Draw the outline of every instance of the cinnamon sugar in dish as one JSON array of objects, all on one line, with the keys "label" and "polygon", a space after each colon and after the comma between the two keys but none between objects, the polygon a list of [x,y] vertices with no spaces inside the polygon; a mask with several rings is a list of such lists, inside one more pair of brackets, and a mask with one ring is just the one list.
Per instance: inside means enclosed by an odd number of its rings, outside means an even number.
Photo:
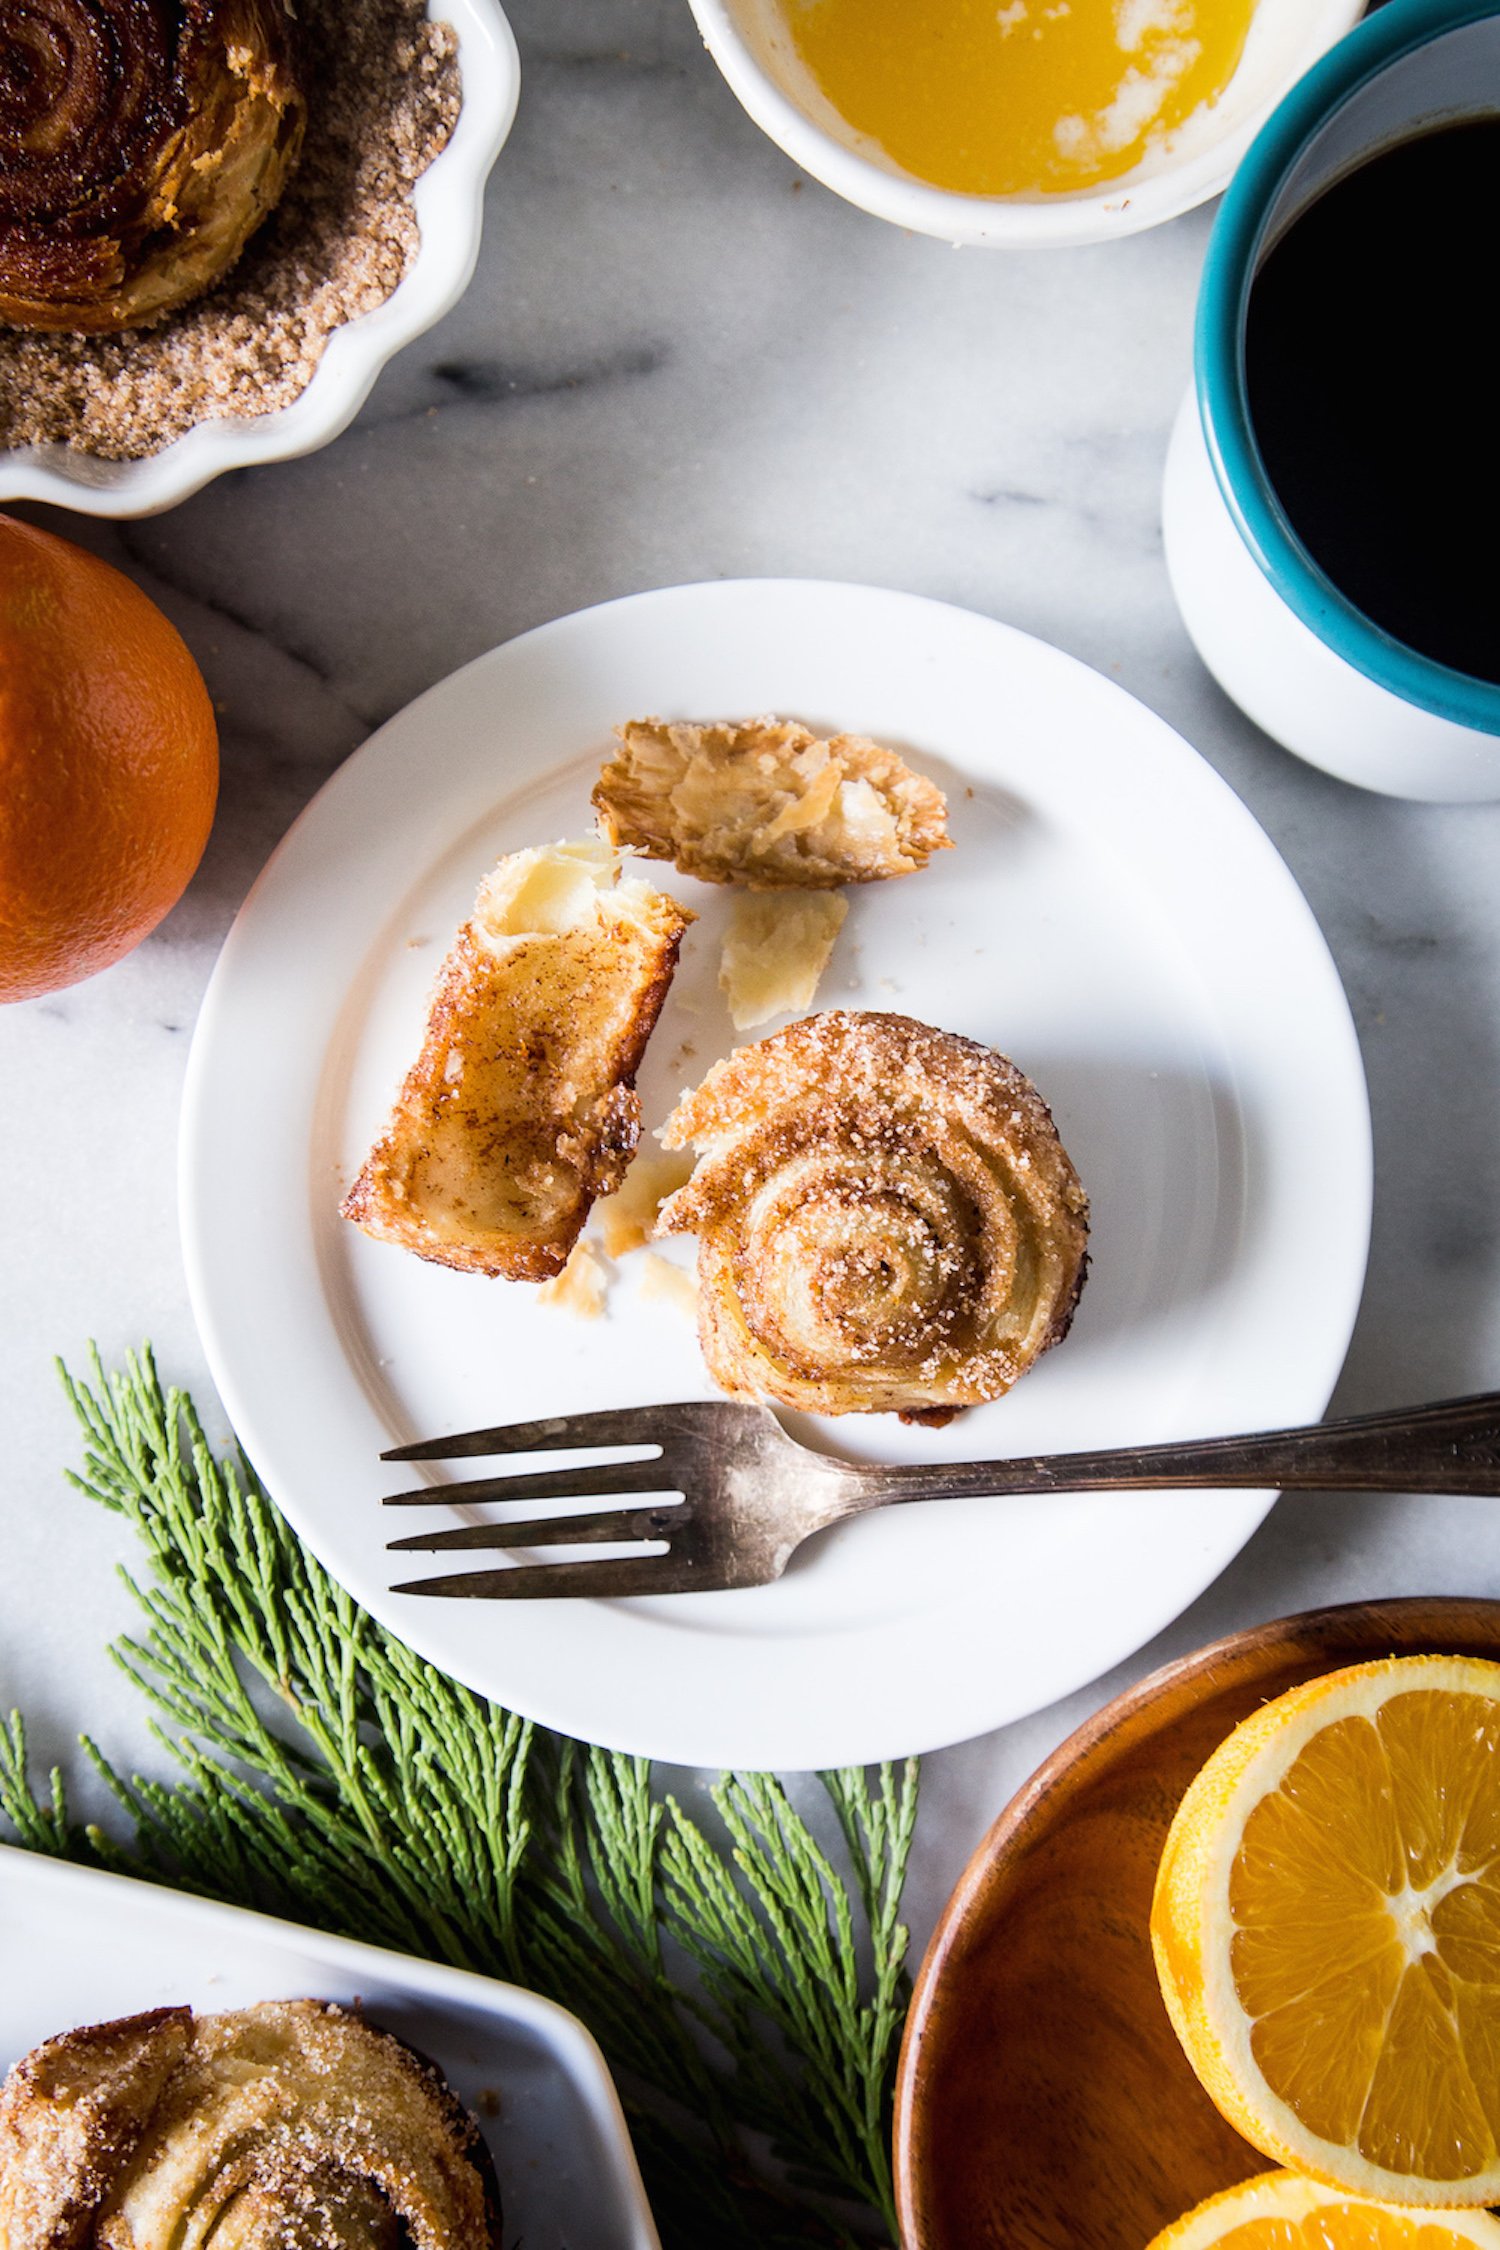
[{"label": "cinnamon sugar in dish", "polygon": [[103,460],[134,460],[156,453],[205,420],[258,415],[288,407],[307,389],[333,331],[391,296],[415,252],[420,234],[408,194],[450,138],[461,105],[456,36],[450,26],[427,21],[424,0],[298,0],[309,116],[301,161],[278,207],[222,284],[156,327],[108,336],[0,332],[0,447],[61,443]]}]

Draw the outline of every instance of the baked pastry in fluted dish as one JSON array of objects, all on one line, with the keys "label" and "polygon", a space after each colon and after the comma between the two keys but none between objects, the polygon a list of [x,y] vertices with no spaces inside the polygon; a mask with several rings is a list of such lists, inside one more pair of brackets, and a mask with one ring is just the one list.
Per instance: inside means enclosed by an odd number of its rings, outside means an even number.
[{"label": "baked pastry in fluted dish", "polygon": [[148,325],[205,291],[228,270],[280,195],[300,149],[306,116],[294,55],[294,16],[288,0],[14,0],[0,10],[0,320],[28,329],[106,333]]},{"label": "baked pastry in fluted dish", "polygon": [[800,887],[822,889],[901,876],[925,865],[933,852],[948,847],[945,798],[933,783],[912,771],[896,753],[862,736],[842,734],[822,739],[800,723],[768,717],[739,722],[705,724],[644,719],[617,729],[619,747],[602,772],[592,799],[610,841],[674,863],[683,872],[715,883],[737,883],[758,890]]},{"label": "baked pastry in fluted dish", "polygon": [[823,1414],[884,1411],[935,1424],[1006,1391],[1068,1329],[1086,1272],[1088,1201],[1039,1092],[1012,1062],[978,1043],[896,1014],[831,1012],[809,1017],[727,1057],[680,1104],[661,1133],[666,1145],[700,1151],[693,1178],[664,1205],[658,1231],[697,1234],[700,1340],[711,1375],[725,1391]]},{"label": "baked pastry in fluted dish", "polygon": [[596,840],[517,852],[502,859],[480,887],[475,910],[441,967],[420,1054],[406,1077],[391,1116],[341,1206],[342,1215],[375,1237],[457,1270],[541,1282],[562,1271],[594,1200],[618,1189],[641,1132],[635,1075],[671,980],[690,912],[640,879],[622,878],[620,856]]},{"label": "baked pastry in fluted dish", "polygon": [[17,2063],[0,2092],[0,2250],[235,2250],[500,2250],[500,2212],[493,2167],[477,2128],[435,2069],[399,2040],[332,2004],[293,1999],[197,2018],[182,2006],[54,2036]]}]

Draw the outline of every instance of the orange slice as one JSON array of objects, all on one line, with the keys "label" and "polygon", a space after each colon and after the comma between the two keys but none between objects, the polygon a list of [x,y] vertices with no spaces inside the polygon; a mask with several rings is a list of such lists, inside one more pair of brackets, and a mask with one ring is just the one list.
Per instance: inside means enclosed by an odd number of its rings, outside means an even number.
[{"label": "orange slice", "polygon": [[1418,1656],[1333,1672],[1277,1699],[1242,1724],[1209,1760],[1186,1794],[1167,1838],[1153,1902],[1152,1941],[1167,2009],[1197,2076],[1230,2124],[1272,2160],[1376,2202],[1455,2208],[1500,2202],[1500,1663]]},{"label": "orange slice", "polygon": [[1157,2236],[1148,2250],[1471,2250],[1500,2250],[1500,2223],[1484,2212],[1461,2211],[1430,2214],[1354,2199],[1288,2171],[1264,2173],[1204,2202]]}]

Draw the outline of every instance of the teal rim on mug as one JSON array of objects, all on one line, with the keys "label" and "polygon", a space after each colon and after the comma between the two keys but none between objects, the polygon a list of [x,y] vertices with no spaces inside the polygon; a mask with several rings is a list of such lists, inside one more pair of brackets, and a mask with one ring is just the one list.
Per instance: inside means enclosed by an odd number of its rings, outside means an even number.
[{"label": "teal rim on mug", "polygon": [[1500,735],[1500,684],[1474,678],[1416,651],[1384,630],[1353,604],[1313,560],[1293,529],[1261,461],[1249,418],[1244,343],[1247,304],[1269,218],[1303,153],[1338,111],[1385,70],[1443,34],[1500,14],[1500,0],[1389,0],[1317,62],[1275,111],[1236,170],[1210,237],[1198,307],[1195,337],[1195,373],[1199,411],[1210,461],[1226,505],[1252,557],[1286,605],[1337,656],[1403,701],[1478,731]]}]

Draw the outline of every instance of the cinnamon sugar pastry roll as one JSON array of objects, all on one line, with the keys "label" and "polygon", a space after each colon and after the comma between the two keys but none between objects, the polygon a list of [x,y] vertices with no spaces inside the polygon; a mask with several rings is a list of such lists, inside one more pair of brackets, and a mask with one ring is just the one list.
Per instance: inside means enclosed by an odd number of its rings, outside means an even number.
[{"label": "cinnamon sugar pastry roll", "polygon": [[6,0],[0,11],[0,320],[29,329],[109,332],[148,324],[203,292],[227,270],[278,199],[300,148],[306,111],[295,73],[290,0]]},{"label": "cinnamon sugar pastry roll", "polygon": [[5,2250],[202,2250],[382,2250],[499,2250],[499,2207],[492,2167],[477,2130],[438,2073],[401,2042],[334,2006],[305,2000],[276,2002],[196,2019],[188,2008],[165,2009],[51,2038],[17,2064],[0,2095],[0,2245]]},{"label": "cinnamon sugar pastry roll", "polygon": [[663,1207],[659,1230],[699,1235],[700,1339],[711,1374],[726,1391],[824,1414],[897,1410],[905,1419],[942,1423],[964,1407],[1002,1395],[1068,1329],[1086,1270],[1087,1199],[1037,1089],[1008,1059],[974,1042],[895,1014],[832,1012],[807,1018],[721,1061],[670,1117],[662,1136],[669,1147],[696,1146],[702,1154],[692,1180]]}]

